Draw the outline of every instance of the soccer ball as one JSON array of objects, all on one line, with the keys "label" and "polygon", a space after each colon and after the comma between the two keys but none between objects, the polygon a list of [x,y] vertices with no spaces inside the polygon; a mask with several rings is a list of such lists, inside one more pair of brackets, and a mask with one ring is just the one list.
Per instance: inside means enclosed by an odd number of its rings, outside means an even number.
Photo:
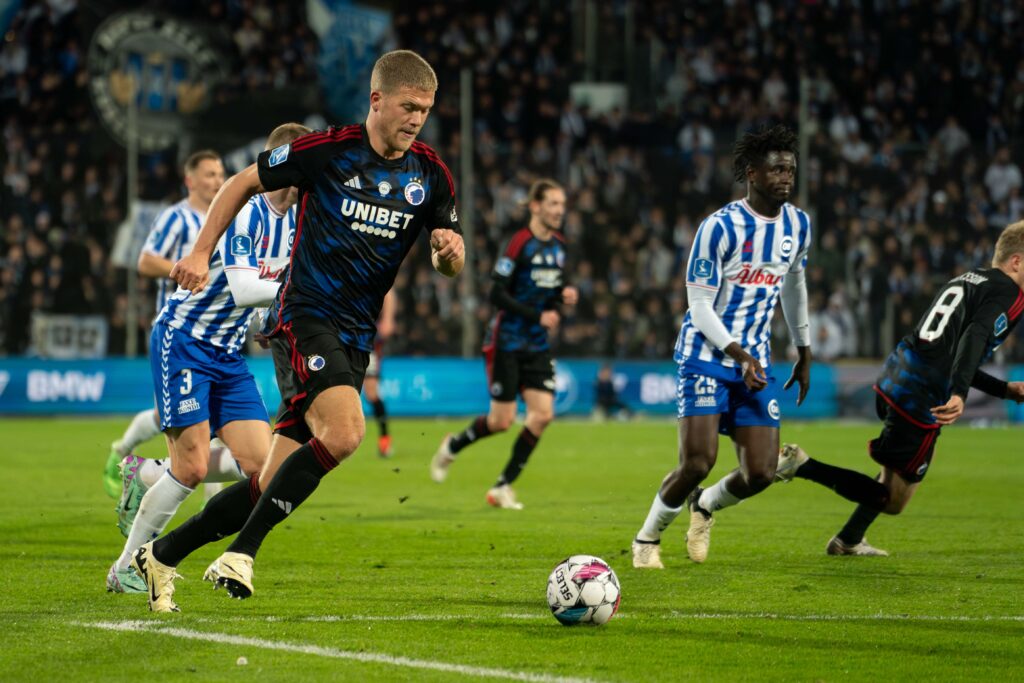
[{"label": "soccer ball", "polygon": [[602,559],[588,555],[574,555],[559,563],[550,574],[547,586],[547,600],[555,618],[564,625],[587,623],[598,625],[608,622],[617,611],[621,599],[619,582],[613,570]]}]

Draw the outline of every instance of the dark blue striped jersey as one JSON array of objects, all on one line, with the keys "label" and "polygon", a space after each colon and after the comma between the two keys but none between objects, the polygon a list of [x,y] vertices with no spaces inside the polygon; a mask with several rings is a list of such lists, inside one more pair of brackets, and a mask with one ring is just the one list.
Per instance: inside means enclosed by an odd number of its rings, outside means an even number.
[{"label": "dark blue striped jersey", "polygon": [[563,237],[558,233],[553,233],[551,239],[542,242],[526,227],[515,233],[503,249],[492,274],[496,290],[501,296],[507,291],[508,303],[504,305],[492,295],[492,300],[499,309],[489,325],[484,344],[485,350],[492,348],[502,351],[546,351],[549,347],[548,330],[539,323],[541,312],[556,308],[561,301],[564,284],[564,270],[567,254]]},{"label": "dark blue striped jersey", "polygon": [[912,333],[903,338],[885,362],[875,390],[908,418],[929,427],[936,422],[929,409],[945,404],[954,393],[966,398],[969,386],[984,387],[984,379],[978,368],[1011,333],[1024,311],[1024,293],[1011,278],[997,268],[984,268],[970,271],[953,279],[941,288],[928,311]]},{"label": "dark blue striped jersey", "polygon": [[384,159],[371,148],[365,128],[358,124],[309,134],[259,156],[257,166],[261,184],[267,191],[292,186],[299,188],[297,225],[288,279],[278,300],[279,327],[299,318],[327,319],[338,329],[341,342],[367,352],[372,351],[376,324],[385,296],[393,283],[399,266],[423,230],[448,229],[459,231],[452,176],[432,148],[417,141],[406,154],[395,160]]}]

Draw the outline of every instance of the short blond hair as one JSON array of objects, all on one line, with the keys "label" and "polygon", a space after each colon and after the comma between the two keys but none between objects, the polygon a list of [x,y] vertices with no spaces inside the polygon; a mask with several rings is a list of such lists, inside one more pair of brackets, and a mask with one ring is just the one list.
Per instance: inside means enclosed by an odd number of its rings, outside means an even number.
[{"label": "short blond hair", "polygon": [[1006,262],[1009,258],[1015,254],[1020,254],[1024,255],[1024,219],[1006,227],[997,240],[993,261],[993,265],[997,266]]},{"label": "short blond hair", "polygon": [[292,122],[279,125],[272,131],[267,140],[265,147],[266,150],[275,149],[280,146],[291,142],[297,138],[312,132],[311,129],[301,124]]},{"label": "short blond hair", "polygon": [[428,62],[415,52],[408,50],[396,50],[384,54],[377,60],[372,71],[370,83],[371,90],[383,93],[389,93],[401,88],[406,87],[424,91],[435,92],[438,87],[437,77],[433,69]]}]

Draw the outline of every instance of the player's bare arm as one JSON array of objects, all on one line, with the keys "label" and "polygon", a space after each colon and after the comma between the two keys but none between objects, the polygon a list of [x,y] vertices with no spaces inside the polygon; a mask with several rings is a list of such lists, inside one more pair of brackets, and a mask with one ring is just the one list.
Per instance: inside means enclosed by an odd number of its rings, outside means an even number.
[{"label": "player's bare arm", "polygon": [[810,346],[801,346],[797,348],[798,358],[793,368],[791,376],[784,385],[783,389],[787,390],[796,382],[799,387],[799,392],[797,402],[798,406],[802,404],[808,392],[810,384],[810,371],[812,358]]},{"label": "player's bare arm", "polygon": [[1008,382],[1005,399],[1014,401],[1016,404],[1024,403],[1024,382],[1018,381],[1014,382]]},{"label": "player's bare arm", "polygon": [[139,274],[151,278],[165,278],[169,277],[174,263],[170,260],[148,251],[142,251],[139,256],[137,267]]},{"label": "player's bare arm", "polygon": [[724,352],[732,358],[741,367],[743,379],[748,389],[752,391],[759,391],[767,386],[767,379],[765,371],[763,367],[757,359],[742,348],[738,343],[734,341],[725,348]]},{"label": "player's bare arm", "polygon": [[436,229],[431,232],[430,242],[432,251],[431,256],[432,264],[436,271],[447,277],[454,277],[462,271],[465,263],[465,252],[463,239],[461,235],[450,229]]},{"label": "player's bare arm", "polygon": [[964,408],[964,398],[954,393],[946,404],[932,408],[931,411],[935,418],[937,423],[941,425],[948,425],[953,423],[962,415]]},{"label": "player's bare arm", "polygon": [[256,164],[252,164],[228,180],[218,191],[211,204],[203,226],[190,253],[173,266],[170,275],[179,285],[196,293],[201,292],[208,282],[209,272],[209,260],[219,240],[237,214],[250,198],[264,190],[260,182]]}]

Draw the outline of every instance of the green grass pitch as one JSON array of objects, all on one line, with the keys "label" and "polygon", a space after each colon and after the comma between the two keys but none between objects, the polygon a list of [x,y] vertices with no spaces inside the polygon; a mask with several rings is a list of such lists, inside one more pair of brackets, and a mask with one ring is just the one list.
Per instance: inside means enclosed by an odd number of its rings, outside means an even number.
[{"label": "green grass pitch", "polygon": [[[3,419],[5,484],[0,501],[0,679],[5,681],[106,680],[170,681],[557,680],[1024,680],[1024,547],[1022,429],[951,428],[941,437],[931,473],[902,517],[881,517],[867,537],[894,554],[888,558],[835,558],[824,555],[825,544],[852,511],[852,505],[806,480],[773,487],[760,496],[719,514],[707,563],[698,567],[686,559],[683,538],[688,519],[681,517],[663,539],[664,571],[633,570],[628,548],[662,477],[675,462],[675,425],[670,421],[596,424],[565,421],[551,425],[516,488],[525,511],[490,510],[483,497],[507,457],[514,435],[495,436],[462,453],[444,486],[430,482],[426,465],[440,438],[466,421],[394,421],[395,458],[383,462],[374,454],[374,425],[360,451],[326,478],[314,496],[268,538],[256,563],[256,594],[248,601],[232,601],[200,578],[226,542],[205,548],[181,564],[176,596],[182,614],[152,615],[143,596],[105,594],[104,574],[124,543],[99,478],[109,443],[126,424],[115,419]],[[599,555],[617,571],[624,592],[620,614],[604,627],[562,627],[550,616],[543,593],[548,572],[557,561],[577,552]],[[874,474],[864,443],[878,431],[876,425],[786,423],[782,435],[824,460]],[[724,441],[714,482],[736,462],[731,445]],[[199,500],[189,500],[174,525],[196,510]],[[141,452],[156,456],[163,445],[154,441]]]}]

